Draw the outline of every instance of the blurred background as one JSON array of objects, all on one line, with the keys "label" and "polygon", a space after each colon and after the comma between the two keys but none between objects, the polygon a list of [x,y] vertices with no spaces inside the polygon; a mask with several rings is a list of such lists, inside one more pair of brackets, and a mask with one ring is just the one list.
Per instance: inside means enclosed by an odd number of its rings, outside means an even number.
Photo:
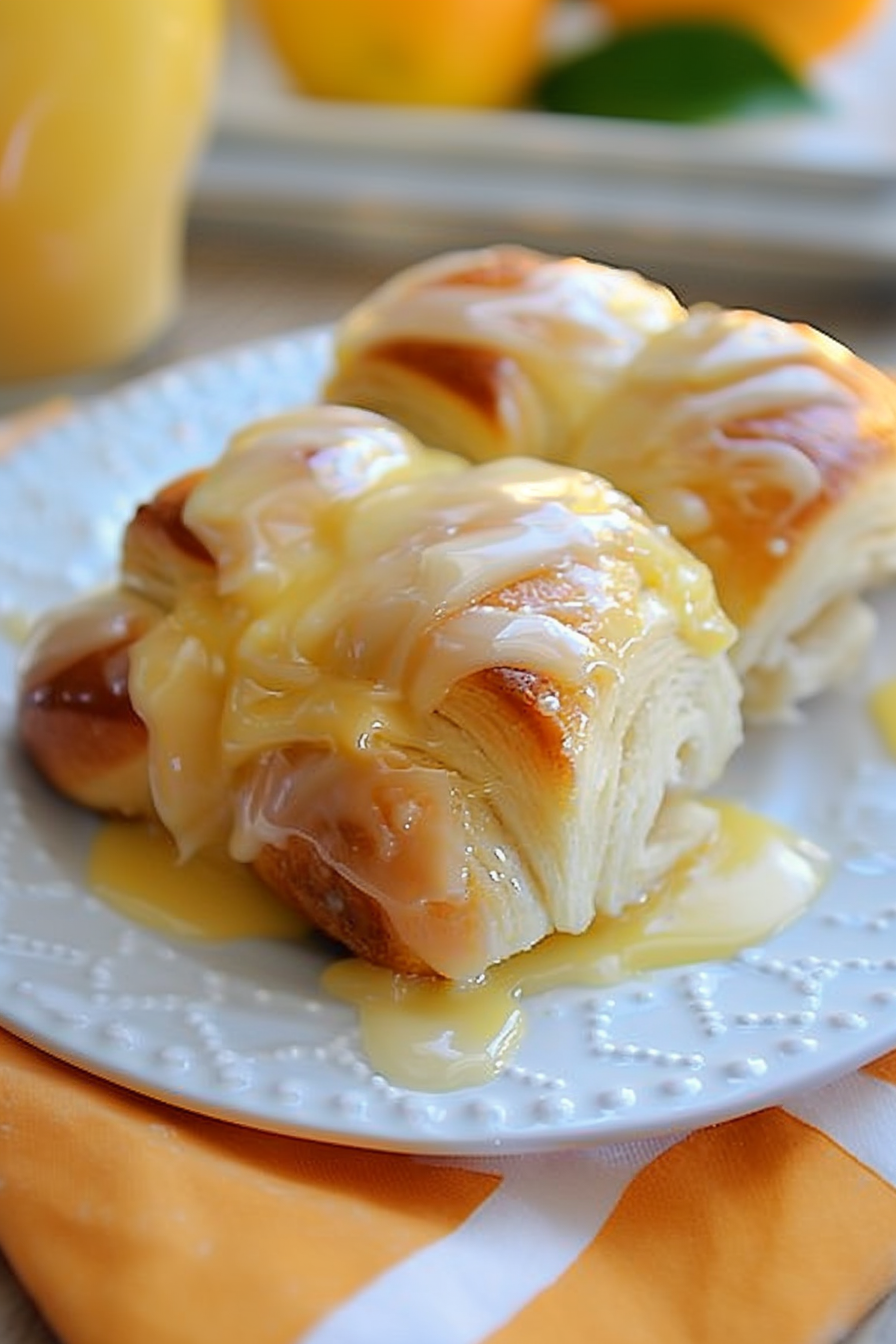
[{"label": "blurred background", "polygon": [[[736,106],[710,120],[650,121],[648,80],[658,80],[653,65],[627,70],[631,108],[645,107],[645,116],[550,115],[530,108],[376,104],[298,96],[298,80],[308,61],[284,43],[282,18],[303,8],[284,0],[245,0],[232,6],[214,139],[199,176],[194,210],[199,220],[283,224],[318,245],[348,242],[398,255],[514,235],[519,240],[561,251],[584,251],[621,264],[717,272],[720,284],[740,274],[822,282],[896,279],[896,86],[896,10],[891,0],[829,0],[843,24],[820,53],[791,57],[794,77],[818,99],[817,105],[757,111]],[[781,5],[769,0],[585,0],[541,1],[543,42],[538,62],[600,42],[611,6],[642,29],[656,29],[660,56],[672,37],[667,16],[702,14],[734,30],[762,33],[777,11],[823,25],[826,0]],[[670,80],[695,83],[718,53],[710,48]],[[359,9],[358,0],[335,0],[334,22],[342,28],[338,9]],[[416,13],[406,0],[387,0],[379,8]],[[395,79],[395,97],[414,96]],[[353,87],[349,71],[338,88]],[[353,83],[369,94],[361,74]],[[594,84],[609,75],[596,69]],[[475,15],[476,5],[457,5]]]},{"label": "blurred background", "polygon": [[[422,6],[410,0],[229,0],[210,127],[191,179],[187,202],[185,277],[180,310],[163,335],[132,359],[72,377],[0,384],[0,410],[14,409],[52,391],[92,391],[164,363],[334,319],[394,270],[435,251],[511,240],[636,268],[672,286],[686,302],[708,299],[810,320],[881,364],[896,361],[896,0],[603,0],[448,0]],[[747,46],[735,51],[738,100],[695,113],[684,96],[726,65],[717,30]],[[692,24],[683,66],[675,66],[672,28]],[[613,44],[633,28],[649,51],[619,54]],[[573,66],[599,54],[585,87]]]}]

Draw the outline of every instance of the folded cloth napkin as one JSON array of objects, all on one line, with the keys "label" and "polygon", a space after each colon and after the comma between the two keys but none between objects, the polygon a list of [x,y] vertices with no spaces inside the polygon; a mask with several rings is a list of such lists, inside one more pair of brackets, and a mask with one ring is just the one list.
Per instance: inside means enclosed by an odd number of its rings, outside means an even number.
[{"label": "folded cloth napkin", "polygon": [[788,1104],[687,1134],[550,1154],[450,1160],[368,1152],[250,1130],[180,1110],[106,1084],[0,1032],[0,1245],[43,1315],[66,1344],[302,1344],[535,1344],[560,1337],[568,1344],[719,1344],[797,1344],[838,1340],[896,1281],[896,1054]]}]

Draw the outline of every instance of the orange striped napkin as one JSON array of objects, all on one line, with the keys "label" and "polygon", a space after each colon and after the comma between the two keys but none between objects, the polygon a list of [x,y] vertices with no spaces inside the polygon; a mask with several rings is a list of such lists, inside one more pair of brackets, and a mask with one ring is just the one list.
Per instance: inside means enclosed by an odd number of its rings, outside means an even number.
[{"label": "orange striped napkin", "polygon": [[265,1134],[193,1115],[104,1084],[0,1033],[0,1245],[51,1326],[67,1344],[475,1344],[544,1344],[545,1339],[622,1344],[818,1344],[839,1339],[896,1281],[896,1055],[782,1106],[679,1137],[540,1155],[445,1161],[359,1151]]}]

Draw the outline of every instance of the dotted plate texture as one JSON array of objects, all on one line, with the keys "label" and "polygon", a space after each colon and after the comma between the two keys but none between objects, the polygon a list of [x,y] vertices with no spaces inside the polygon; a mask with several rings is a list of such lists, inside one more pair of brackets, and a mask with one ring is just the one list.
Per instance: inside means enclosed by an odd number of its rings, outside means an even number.
[{"label": "dotted plate texture", "polygon": [[16,631],[21,621],[104,581],[113,573],[121,529],[136,503],[171,476],[217,457],[233,428],[313,398],[330,355],[328,333],[315,329],[166,371],[90,403],[0,464],[4,524],[0,537],[0,751],[0,1019],[10,1030],[90,1072],[186,1108],[269,1130],[366,1147],[417,1152],[467,1154],[559,1148],[680,1130],[754,1110],[864,1063],[896,1044],[896,771],[866,714],[867,689],[896,672],[896,593],[883,595],[879,636],[862,675],[843,691],[820,698],[793,726],[752,731],[717,793],[735,798],[793,826],[834,854],[834,875],[816,904],[788,930],[732,959],[655,972],[611,988],[553,991],[527,1000],[527,1033],[518,1056],[492,1084],[453,1092],[424,1094],[397,1087],[371,1069],[362,1050],[354,1011],[321,991],[322,950],[273,941],[213,942],[179,940],[133,924],[89,893],[83,873],[95,821],[47,792],[21,759],[14,738]]}]

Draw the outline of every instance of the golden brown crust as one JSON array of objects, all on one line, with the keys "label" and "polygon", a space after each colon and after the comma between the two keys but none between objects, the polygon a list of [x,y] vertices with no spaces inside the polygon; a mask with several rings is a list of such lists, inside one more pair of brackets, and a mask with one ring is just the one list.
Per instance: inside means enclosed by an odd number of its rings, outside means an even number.
[{"label": "golden brown crust", "polygon": [[283,847],[265,846],[252,864],[259,877],[275,894],[301,913],[319,930],[366,960],[406,974],[434,975],[433,969],[411,952],[397,935],[382,905],[323,860],[311,842],[298,835],[292,835]]},{"label": "golden brown crust", "polygon": [[140,632],[133,627],[128,640],[93,650],[74,661],[52,669],[38,660],[26,673],[21,686],[18,709],[18,733],[23,747],[46,779],[64,796],[96,810],[127,815],[151,815],[152,811],[146,767],[147,729],[132,708],[128,693],[128,644]]},{"label": "golden brown crust", "polygon": [[463,406],[481,416],[496,430],[498,425],[503,366],[507,363],[506,356],[493,348],[423,339],[407,339],[382,340],[369,347],[366,357],[371,365],[391,366],[403,372],[418,375],[426,381],[430,396],[437,391],[458,401]]},{"label": "golden brown crust", "polygon": [[[181,584],[211,572],[213,561],[205,548],[183,523],[183,508],[202,473],[193,473],[167,484],[148,502],[138,507],[125,532],[122,570],[126,587],[143,595],[139,598],[112,594],[99,606],[94,640],[85,647],[83,634],[73,630],[88,619],[89,603],[63,614],[48,628],[46,640],[30,651],[20,686],[17,719],[19,740],[30,758],[52,786],[69,799],[101,812],[145,817],[153,814],[147,771],[147,732],[131,703],[128,689],[129,647],[149,629],[155,614],[150,602],[168,608]],[[72,623],[71,654],[66,654],[65,622]],[[110,638],[108,622],[117,603],[114,638]]]},{"label": "golden brown crust", "polygon": [[[543,787],[550,791],[558,806],[566,806],[574,785],[576,744],[583,729],[586,710],[582,688],[562,687],[553,679],[528,669],[496,666],[464,678],[452,686],[438,713],[464,723],[469,734],[476,722],[482,723],[484,736],[498,735],[516,740],[519,756],[533,762]],[[537,610],[593,639],[599,639],[599,618],[594,606],[568,575],[540,574],[507,587],[485,599],[506,610],[522,612]]]},{"label": "golden brown crust", "polygon": [[480,713],[492,719],[506,736],[516,738],[520,751],[536,761],[539,774],[547,787],[557,790],[559,797],[566,798],[575,781],[570,740],[576,721],[573,697],[562,693],[553,681],[542,675],[516,668],[495,667],[459,681],[449,692],[441,712],[449,714],[464,701],[463,712],[458,716],[468,722],[472,701],[479,701]]},{"label": "golden brown crust", "polygon": [[889,407],[880,395],[872,400],[869,392],[869,401],[863,406],[819,404],[736,422],[727,427],[728,437],[748,451],[750,442],[776,441],[790,444],[818,469],[821,488],[798,512],[788,508],[790,501],[785,489],[751,493],[749,510],[730,488],[731,476],[730,449],[720,449],[715,460],[708,454],[700,491],[712,515],[712,531],[687,539],[692,550],[712,568],[725,609],[738,626],[743,628],[783,573],[789,569],[805,537],[812,534],[822,518],[836,510],[851,491],[880,472],[892,473],[896,464],[896,397]]},{"label": "golden brown crust", "polygon": [[207,549],[184,523],[183,511],[195,486],[202,478],[202,473],[196,472],[182,477],[165,486],[149,501],[139,506],[125,531],[122,554],[122,575],[125,583],[165,607],[170,607],[179,588],[192,579],[212,575],[214,562]]},{"label": "golden brown crust", "polygon": [[484,249],[473,259],[458,265],[441,277],[440,283],[447,286],[505,289],[514,289],[528,276],[539,269],[544,263],[545,257],[536,251],[518,246],[505,246],[500,248]]},{"label": "golden brown crust", "polygon": [[[272,892],[303,915],[318,930],[337,941],[350,952],[370,962],[402,974],[448,979],[446,971],[431,964],[398,933],[384,904],[324,859],[311,841],[293,832],[281,846],[265,845],[253,861],[252,868]],[[428,900],[420,914],[430,932],[429,944],[451,962],[450,948],[462,956],[471,948],[480,948],[487,935],[489,918],[481,878],[472,867],[467,876],[464,899]],[[358,844],[368,843],[368,837],[359,833]]]},{"label": "golden brown crust", "polygon": [[327,401],[372,409],[399,422],[423,441],[476,461],[521,454],[561,460],[570,433],[587,419],[591,407],[650,336],[681,319],[685,312],[669,290],[635,273],[572,256],[556,256],[523,247],[502,245],[444,254],[401,271],[348,313],[335,331],[333,368],[322,392]]}]

